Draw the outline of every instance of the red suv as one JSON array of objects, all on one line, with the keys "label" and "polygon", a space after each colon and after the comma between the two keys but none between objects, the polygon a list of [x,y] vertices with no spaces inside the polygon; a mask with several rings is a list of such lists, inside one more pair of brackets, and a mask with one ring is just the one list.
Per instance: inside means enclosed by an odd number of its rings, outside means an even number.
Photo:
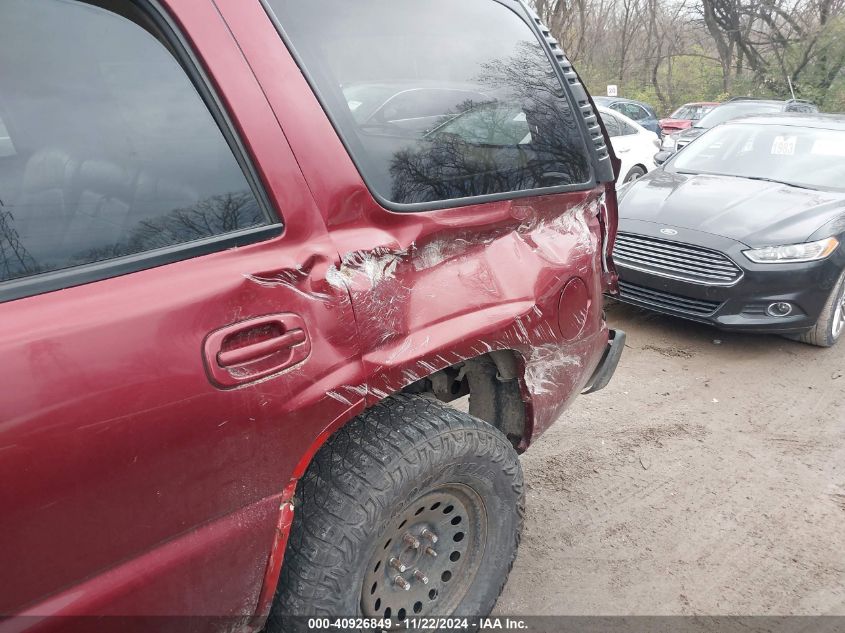
[{"label": "red suv", "polygon": [[[300,616],[339,615],[363,618],[365,628],[394,628],[403,619],[434,614],[485,615],[496,602],[516,553],[523,516],[523,480],[517,455],[551,424],[578,393],[603,388],[616,366],[625,335],[607,330],[601,299],[616,283],[610,252],[617,228],[613,159],[586,92],[565,57],[534,14],[516,0],[429,0],[423,4],[390,0],[5,0],[0,7],[0,503],[0,614],[13,615],[0,630],[63,630],[70,616],[132,616],[120,630],[222,630],[306,628]],[[468,413],[444,403],[469,395]],[[108,620],[82,620],[84,630]]]}]

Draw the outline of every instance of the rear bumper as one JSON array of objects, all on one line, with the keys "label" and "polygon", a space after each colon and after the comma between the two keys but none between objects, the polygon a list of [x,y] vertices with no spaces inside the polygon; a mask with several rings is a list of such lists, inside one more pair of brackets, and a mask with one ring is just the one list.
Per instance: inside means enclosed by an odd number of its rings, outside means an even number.
[{"label": "rear bumper", "polygon": [[615,372],[625,346],[626,334],[623,330],[610,330],[607,347],[599,364],[581,394],[588,394],[593,393],[602,389],[608,385]]}]

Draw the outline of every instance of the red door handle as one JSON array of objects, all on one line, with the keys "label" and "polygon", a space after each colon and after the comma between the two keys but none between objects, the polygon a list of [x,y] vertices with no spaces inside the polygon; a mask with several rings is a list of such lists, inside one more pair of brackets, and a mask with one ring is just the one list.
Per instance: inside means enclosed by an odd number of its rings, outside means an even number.
[{"label": "red door handle", "polygon": [[292,314],[276,314],[247,320],[224,327],[209,334],[204,342],[203,354],[210,380],[219,387],[229,388],[252,382],[275,374],[305,361],[311,350],[311,344],[304,321],[300,316]]},{"label": "red door handle", "polygon": [[220,351],[217,356],[217,361],[220,366],[225,368],[258,360],[305,342],[306,336],[303,330],[297,329],[268,340],[227,351]]}]

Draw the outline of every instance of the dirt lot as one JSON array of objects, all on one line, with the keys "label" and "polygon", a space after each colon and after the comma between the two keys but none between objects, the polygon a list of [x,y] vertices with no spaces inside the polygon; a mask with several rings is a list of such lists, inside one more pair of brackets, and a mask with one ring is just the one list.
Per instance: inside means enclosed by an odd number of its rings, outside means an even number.
[{"label": "dirt lot", "polygon": [[628,348],[614,380],[605,391],[579,399],[563,418],[522,458],[528,484],[527,523],[520,554],[496,611],[501,614],[653,615],[676,614],[845,614],[845,346],[826,351],[775,337],[731,334],[618,305],[610,307],[610,322],[628,332]]}]

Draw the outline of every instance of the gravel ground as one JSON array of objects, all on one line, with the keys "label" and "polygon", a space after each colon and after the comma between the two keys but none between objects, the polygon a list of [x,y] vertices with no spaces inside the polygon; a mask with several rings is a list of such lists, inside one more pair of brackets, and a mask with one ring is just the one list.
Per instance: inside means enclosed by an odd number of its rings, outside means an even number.
[{"label": "gravel ground", "polygon": [[615,378],[603,392],[583,397],[522,457],[528,488],[526,529],[518,558],[496,612],[516,615],[845,614],[845,343],[828,351],[775,337],[732,334],[616,304],[609,309],[610,322],[628,332],[628,345]]}]

